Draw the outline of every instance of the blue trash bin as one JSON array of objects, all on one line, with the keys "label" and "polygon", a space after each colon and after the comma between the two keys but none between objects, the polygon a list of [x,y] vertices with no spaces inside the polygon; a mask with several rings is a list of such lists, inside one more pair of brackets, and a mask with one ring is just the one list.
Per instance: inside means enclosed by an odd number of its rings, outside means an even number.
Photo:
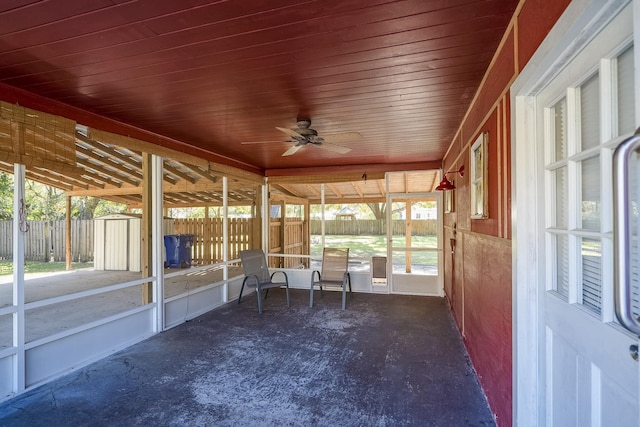
[{"label": "blue trash bin", "polygon": [[179,264],[180,268],[184,268],[191,267],[192,263],[192,249],[194,241],[194,235],[190,234],[183,234],[178,236],[179,238],[179,250],[178,248],[179,256]]},{"label": "blue trash bin", "polygon": [[164,242],[166,255],[165,268],[180,268],[179,253],[179,235],[164,235]]},{"label": "blue trash bin", "polygon": [[194,235],[190,234],[182,234],[178,235],[165,235],[164,240],[166,255],[165,268],[184,268],[191,267],[192,263],[192,250],[194,239]]}]

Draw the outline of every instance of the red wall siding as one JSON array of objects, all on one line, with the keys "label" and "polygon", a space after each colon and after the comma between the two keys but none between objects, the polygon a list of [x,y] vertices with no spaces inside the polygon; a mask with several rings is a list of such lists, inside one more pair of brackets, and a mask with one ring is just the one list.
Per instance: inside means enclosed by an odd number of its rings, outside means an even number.
[{"label": "red wall siding", "polygon": [[511,263],[503,260],[511,260],[511,246],[500,239],[488,239],[478,234],[465,234],[464,239],[464,271],[465,297],[464,312],[466,345],[488,399],[500,425],[510,425],[512,413],[512,395],[511,372],[512,368],[511,309]]},{"label": "red wall siding", "polygon": [[511,166],[510,113],[509,86],[571,1],[524,0],[520,5],[478,93],[450,146],[443,163],[444,171],[457,170],[461,164],[469,171],[469,147],[481,132],[489,131],[488,174],[489,218],[474,221],[470,217],[468,174],[463,177],[455,176],[455,211],[444,215],[444,223],[447,248],[455,230],[456,245],[454,253],[445,257],[445,290],[474,366],[499,426],[512,426],[512,331]]},{"label": "red wall siding", "polygon": [[477,135],[478,127],[482,125],[486,118],[486,115],[492,111],[496,102],[501,98],[502,94],[516,75],[514,60],[514,40],[513,31],[510,31],[507,36],[502,46],[502,50],[498,52],[489,71],[489,76],[479,90],[474,107],[469,113],[467,118],[461,127],[461,136],[466,139],[465,143]]},{"label": "red wall siding", "polygon": [[519,36],[518,45],[518,59],[519,71],[521,71],[527,63],[553,26],[559,17],[569,4],[571,0],[527,0],[522,7],[518,17],[518,32]]}]

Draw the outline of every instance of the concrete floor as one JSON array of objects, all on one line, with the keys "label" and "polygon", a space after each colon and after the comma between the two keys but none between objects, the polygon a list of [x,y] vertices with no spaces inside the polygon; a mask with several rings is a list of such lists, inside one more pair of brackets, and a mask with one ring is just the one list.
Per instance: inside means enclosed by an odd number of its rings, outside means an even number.
[{"label": "concrete floor", "polygon": [[328,292],[314,298],[314,308],[308,306],[309,291],[291,289],[291,307],[287,308],[283,289],[270,291],[262,316],[257,313],[255,293],[242,298],[242,304],[231,303],[63,377],[0,404],[0,426],[286,426],[493,426],[494,422],[444,298],[394,295],[355,294],[349,298],[346,311],[341,310],[340,293]]}]

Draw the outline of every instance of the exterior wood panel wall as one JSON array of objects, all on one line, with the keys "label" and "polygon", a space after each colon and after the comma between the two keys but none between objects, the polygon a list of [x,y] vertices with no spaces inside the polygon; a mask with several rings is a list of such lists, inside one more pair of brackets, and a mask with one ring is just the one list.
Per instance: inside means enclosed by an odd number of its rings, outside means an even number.
[{"label": "exterior wood panel wall", "polygon": [[540,0],[526,0],[521,3],[497,53],[473,102],[451,143],[443,162],[443,170],[457,170],[462,164],[469,171],[469,149],[476,137],[482,132],[489,131],[488,166],[489,217],[481,220],[470,218],[470,201],[469,176],[457,177],[455,195],[455,212],[444,214],[445,240],[455,238],[454,254],[444,258],[445,290],[455,318],[499,426],[512,426],[512,337],[511,176],[511,143],[509,87],[570,2],[566,0],[551,3]]}]

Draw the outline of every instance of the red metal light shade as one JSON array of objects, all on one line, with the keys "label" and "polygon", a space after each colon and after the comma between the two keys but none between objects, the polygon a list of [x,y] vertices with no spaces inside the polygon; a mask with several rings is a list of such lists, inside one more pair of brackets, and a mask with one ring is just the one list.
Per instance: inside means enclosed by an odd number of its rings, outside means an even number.
[{"label": "red metal light shade", "polygon": [[447,179],[446,175],[445,175],[440,183],[436,188],[436,190],[441,191],[445,191],[452,190],[456,188],[454,184],[450,181]]},{"label": "red metal light shade", "polygon": [[442,180],[438,186],[437,185],[436,190],[440,191],[444,191],[453,190],[456,188],[454,184],[450,181],[447,179],[446,175],[452,173],[457,173],[461,176],[464,176],[464,165],[462,165],[458,170],[454,171],[450,171],[445,173]]}]

